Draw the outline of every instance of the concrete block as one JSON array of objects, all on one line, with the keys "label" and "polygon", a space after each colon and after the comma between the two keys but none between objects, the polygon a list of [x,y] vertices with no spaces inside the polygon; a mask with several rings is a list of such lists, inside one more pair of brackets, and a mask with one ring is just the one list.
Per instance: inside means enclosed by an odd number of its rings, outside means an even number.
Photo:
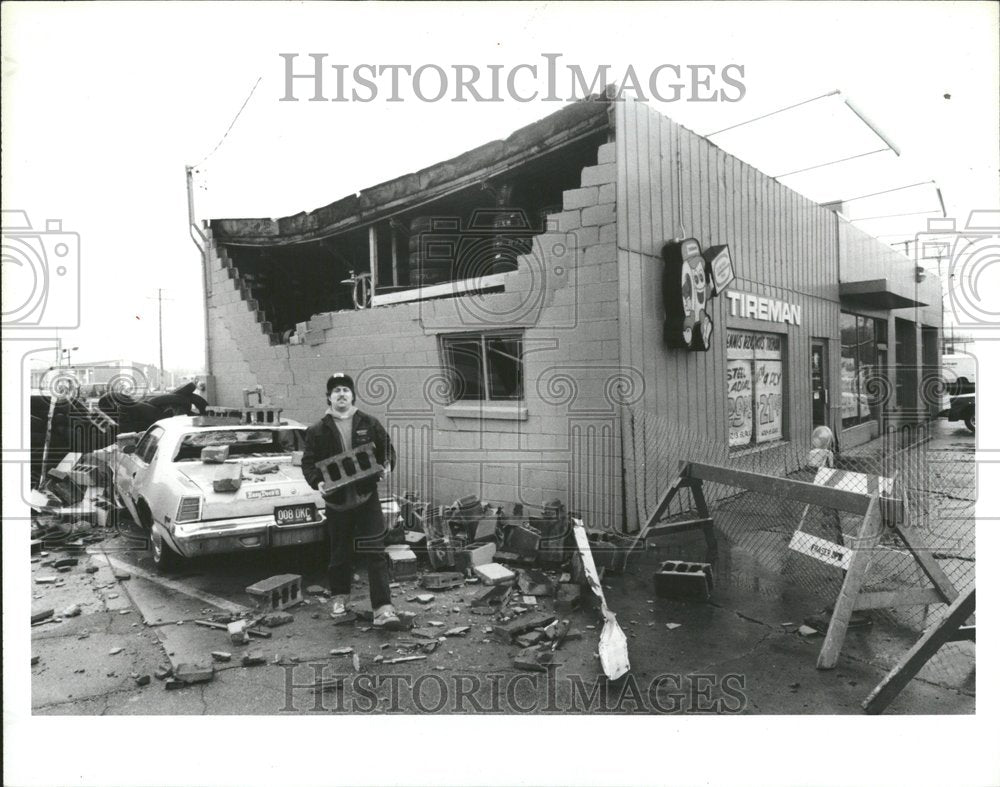
[{"label": "concrete block", "polygon": [[615,205],[612,203],[606,203],[583,208],[581,214],[581,220],[582,226],[601,225],[609,223],[614,219],[615,213]]},{"label": "concrete block", "polygon": [[492,612],[492,608],[501,605],[509,595],[511,588],[507,585],[495,585],[486,588],[475,595],[470,601],[470,605],[474,612],[478,610]]},{"label": "concrete block", "polygon": [[581,209],[588,208],[597,204],[598,194],[598,189],[595,187],[582,188],[563,191],[563,206],[564,210]]},{"label": "concrete block", "polygon": [[581,186],[586,187],[598,185],[615,183],[617,179],[617,167],[612,163],[593,165],[584,168],[581,173]]},{"label": "concrete block", "polygon": [[584,250],[584,265],[590,265],[608,263],[614,263],[617,267],[617,245],[610,243],[600,244],[590,246]]},{"label": "concrete block", "polygon": [[238,463],[234,462],[232,463],[225,463],[220,465],[213,480],[213,491],[220,493],[226,493],[238,491],[242,482],[242,465]]},{"label": "concrete block", "polygon": [[456,553],[456,567],[461,571],[471,570],[476,566],[493,562],[493,559],[496,552],[496,545],[492,543],[484,544],[470,547]]},{"label": "concrete block", "polygon": [[579,210],[568,210],[564,204],[564,210],[558,213],[550,214],[547,218],[547,232],[554,234],[564,233],[577,228],[581,227],[581,215]]},{"label": "concrete block", "polygon": [[298,603],[302,600],[301,575],[283,574],[273,576],[247,587],[246,592],[263,608],[273,610],[280,610]]},{"label": "concrete block", "polygon": [[599,186],[598,204],[610,203],[614,203],[616,199],[617,188],[615,183],[610,183]]},{"label": "concrete block", "polygon": [[320,470],[323,475],[326,493],[331,492],[354,483],[379,475],[383,469],[376,459],[373,445],[369,443],[321,461],[316,463],[316,467]]},{"label": "concrete block", "polygon": [[386,553],[389,559],[391,575],[393,579],[398,581],[416,578],[417,574],[416,555],[407,545],[392,545],[386,547]]},{"label": "concrete block", "polygon": [[229,457],[229,445],[207,446],[202,449],[200,457],[203,463],[220,464],[224,463]]},{"label": "concrete block", "polygon": [[431,590],[444,590],[462,586],[464,583],[464,578],[462,574],[458,572],[431,572],[423,575],[420,579],[420,585],[425,588]]},{"label": "concrete block", "polygon": [[215,651],[210,654],[214,662],[227,662],[231,661],[232,655],[230,652],[220,651]]},{"label": "concrete block", "polygon": [[706,600],[710,597],[713,585],[711,565],[706,563],[691,563],[679,561],[667,561],[662,564],[654,575],[654,588],[657,596],[669,598],[693,598]]},{"label": "concrete block", "polygon": [[513,583],[516,578],[516,574],[503,566],[496,563],[489,563],[483,565],[477,566],[473,569],[475,574],[487,585],[496,585]]},{"label": "concrete block", "polygon": [[616,146],[615,142],[609,142],[601,145],[598,149],[598,164],[604,164],[616,162]]}]

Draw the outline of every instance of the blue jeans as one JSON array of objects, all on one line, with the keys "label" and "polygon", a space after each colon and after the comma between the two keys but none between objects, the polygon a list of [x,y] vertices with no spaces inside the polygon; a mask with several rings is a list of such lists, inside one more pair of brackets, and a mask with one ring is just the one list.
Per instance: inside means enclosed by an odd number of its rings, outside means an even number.
[{"label": "blue jeans", "polygon": [[343,510],[326,509],[327,530],[330,552],[328,575],[330,590],[333,595],[350,595],[355,560],[359,558],[366,561],[372,610],[391,603],[389,584],[389,564],[384,545],[385,527],[380,502],[376,494],[371,494],[368,500],[355,508]]}]

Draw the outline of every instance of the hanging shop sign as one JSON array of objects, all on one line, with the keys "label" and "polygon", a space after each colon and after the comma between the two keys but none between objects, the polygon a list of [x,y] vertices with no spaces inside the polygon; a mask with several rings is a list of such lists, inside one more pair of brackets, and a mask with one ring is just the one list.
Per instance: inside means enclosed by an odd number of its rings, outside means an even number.
[{"label": "hanging shop sign", "polygon": [[802,305],[796,305],[780,300],[734,290],[726,293],[729,303],[731,316],[736,317],[753,319],[766,322],[785,323],[792,325],[801,325],[802,313]]},{"label": "hanging shop sign", "polygon": [[663,247],[661,253],[664,264],[662,291],[665,311],[664,340],[668,347],[696,351],[709,350],[714,323],[708,311],[709,301],[720,293],[736,279],[728,245],[711,246],[703,251],[695,238],[668,241]]}]

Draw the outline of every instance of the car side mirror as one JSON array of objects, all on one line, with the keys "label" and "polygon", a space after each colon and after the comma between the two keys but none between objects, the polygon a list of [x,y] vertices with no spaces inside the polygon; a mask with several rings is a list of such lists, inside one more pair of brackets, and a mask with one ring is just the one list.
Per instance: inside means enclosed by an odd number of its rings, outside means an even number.
[{"label": "car side mirror", "polygon": [[128,455],[134,454],[136,451],[136,444],[126,444],[122,449],[122,453]]}]

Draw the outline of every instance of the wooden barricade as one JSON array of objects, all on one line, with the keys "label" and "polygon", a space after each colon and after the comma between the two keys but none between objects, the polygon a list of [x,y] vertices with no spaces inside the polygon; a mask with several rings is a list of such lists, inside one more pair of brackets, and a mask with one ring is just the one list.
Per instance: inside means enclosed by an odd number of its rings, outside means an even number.
[{"label": "wooden barricade", "polygon": [[[709,482],[769,495],[776,498],[829,508],[863,517],[851,547],[827,543],[838,550],[837,564],[845,570],[845,575],[816,665],[818,669],[830,669],[836,666],[853,611],[952,602],[959,596],[922,538],[905,522],[905,501],[891,496],[893,481],[822,468],[817,478],[838,480],[834,483],[811,483],[702,463],[681,461],[678,473],[640,533],[637,543],[643,543],[647,537],[699,529],[704,533],[707,547],[706,562],[714,562],[718,556],[713,520],[705,499],[703,484]],[[883,530],[883,512],[890,512],[886,526],[893,528],[930,582],[930,587],[866,592],[862,590],[876,548],[880,543]],[[696,507],[698,518],[679,522],[658,522],[673,499],[682,488],[690,488]],[[809,554],[809,539],[802,539],[797,529],[792,548]],[[864,479],[864,492],[851,489],[845,478],[848,474]],[[825,542],[820,548],[829,548]]]}]

